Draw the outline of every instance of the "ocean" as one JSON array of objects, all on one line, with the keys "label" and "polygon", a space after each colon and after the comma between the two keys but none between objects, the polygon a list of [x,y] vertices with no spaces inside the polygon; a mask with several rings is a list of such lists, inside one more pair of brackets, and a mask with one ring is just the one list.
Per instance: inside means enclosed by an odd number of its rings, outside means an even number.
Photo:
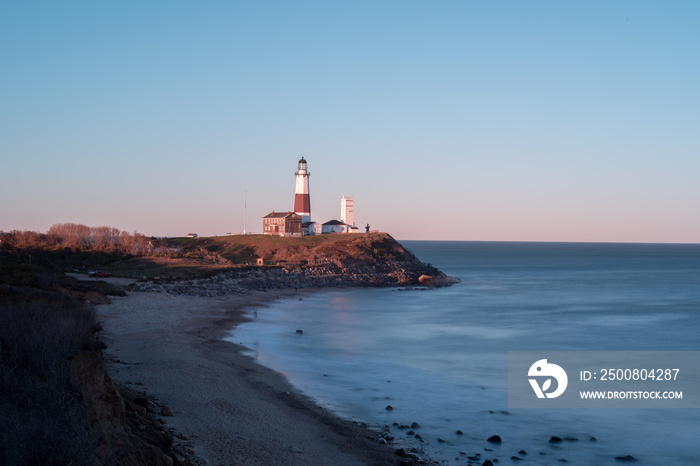
[{"label": "ocean", "polygon": [[[403,241],[420,259],[461,280],[451,287],[425,290],[379,289],[328,289],[249,310],[252,320],[233,329],[230,340],[244,345],[258,362],[282,373],[301,391],[343,417],[379,427],[390,425],[397,446],[420,449],[428,457],[449,464],[466,464],[469,456],[509,462],[516,455],[525,464],[619,464],[614,457],[631,455],[643,464],[700,464],[700,409],[508,409],[508,351],[700,351],[700,245],[660,244],[470,242]],[[423,442],[394,425],[417,422]],[[551,435],[571,439],[558,444],[549,443]],[[499,446],[486,441],[492,434],[503,438]]]}]

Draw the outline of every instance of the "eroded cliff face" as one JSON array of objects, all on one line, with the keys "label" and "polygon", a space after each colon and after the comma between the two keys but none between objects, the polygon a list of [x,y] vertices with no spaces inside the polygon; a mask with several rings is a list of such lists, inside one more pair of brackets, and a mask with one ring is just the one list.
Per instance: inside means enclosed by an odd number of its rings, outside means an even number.
[{"label": "eroded cliff face", "polygon": [[[155,406],[145,396],[117,386],[108,374],[102,351],[105,347],[99,337],[101,329],[92,304],[109,302],[107,295],[123,293],[103,283],[78,281],[68,277],[50,261],[51,255],[45,251],[24,250],[8,246],[0,249],[0,384],[0,465],[44,464],[97,465],[172,465],[174,461],[187,465],[187,458],[173,450],[171,436],[154,417]],[[28,257],[35,259],[29,266]]]},{"label": "eroded cliff face", "polygon": [[169,466],[175,463],[187,465],[187,460],[172,449],[172,438],[157,420],[145,396],[118,386],[114,383],[107,372],[106,365],[99,350],[86,350],[71,359],[69,365],[74,382],[80,393],[87,413],[90,437],[94,439],[94,465],[157,466]]}]

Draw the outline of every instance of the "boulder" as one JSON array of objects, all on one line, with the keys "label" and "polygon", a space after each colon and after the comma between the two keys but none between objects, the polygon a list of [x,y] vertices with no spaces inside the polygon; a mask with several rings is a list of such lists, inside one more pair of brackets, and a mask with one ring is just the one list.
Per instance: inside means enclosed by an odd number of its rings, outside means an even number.
[{"label": "boulder", "polygon": [[500,444],[502,441],[502,439],[497,435],[493,435],[486,440],[491,443],[496,443]]},{"label": "boulder", "polygon": [[432,285],[433,281],[433,277],[429,275],[423,274],[418,278],[418,280],[420,284],[428,286],[428,285]]}]

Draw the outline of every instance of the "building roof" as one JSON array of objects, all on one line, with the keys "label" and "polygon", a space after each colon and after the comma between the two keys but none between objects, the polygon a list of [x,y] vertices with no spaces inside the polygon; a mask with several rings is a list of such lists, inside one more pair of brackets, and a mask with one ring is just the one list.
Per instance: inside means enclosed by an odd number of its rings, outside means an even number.
[{"label": "building roof", "polygon": [[345,223],[337,220],[331,220],[323,224],[324,226],[329,225],[346,225]]},{"label": "building roof", "polygon": [[299,161],[298,163],[307,163],[304,158],[303,156]]},{"label": "building roof", "polygon": [[304,222],[302,223],[302,227],[308,227],[315,224],[316,222],[311,221],[309,222]]},{"label": "building roof", "polygon": [[291,216],[296,216],[302,218],[295,213],[289,211],[285,212],[276,212],[274,211],[269,214],[263,217],[264,218],[285,218]]}]

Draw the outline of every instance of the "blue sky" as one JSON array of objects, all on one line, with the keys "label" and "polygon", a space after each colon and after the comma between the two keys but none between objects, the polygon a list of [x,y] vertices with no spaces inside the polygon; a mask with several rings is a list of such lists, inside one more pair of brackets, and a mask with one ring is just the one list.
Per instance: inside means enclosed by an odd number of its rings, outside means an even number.
[{"label": "blue sky", "polygon": [[217,234],[243,231],[243,193],[248,192],[248,231],[261,232],[263,214],[293,208],[295,163],[304,155],[310,168],[312,217],[319,222],[339,217],[341,195],[355,196],[357,223],[390,232],[399,239],[669,242],[698,242],[700,235],[700,159],[697,127],[700,119],[699,3],[688,1],[585,1],[420,2],[416,1],[260,2],[101,2],[3,2],[0,9],[0,230],[46,230],[57,221],[111,226],[152,235]]}]

